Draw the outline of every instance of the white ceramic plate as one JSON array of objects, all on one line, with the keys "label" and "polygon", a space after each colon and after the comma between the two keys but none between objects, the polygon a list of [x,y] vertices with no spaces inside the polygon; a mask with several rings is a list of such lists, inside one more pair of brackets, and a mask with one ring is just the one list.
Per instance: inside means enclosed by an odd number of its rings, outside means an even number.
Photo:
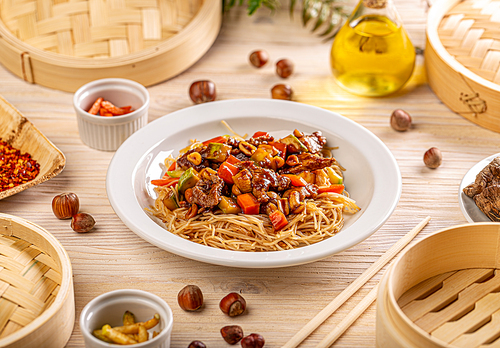
[{"label": "white ceramic plate", "polygon": [[[167,115],[152,122],[129,137],[116,152],[108,168],[106,183],[108,197],[115,212],[130,229],[147,241],[170,252],[199,261],[221,265],[250,268],[265,268],[298,265],[321,259],[344,250],[364,240],[380,228],[393,212],[399,200],[402,186],[400,170],[394,157],[382,141],[369,131],[358,124],[340,115],[323,109],[294,102],[263,99],[244,99],[213,102],[190,107]],[[252,134],[257,130],[272,132],[300,130],[309,133],[320,129],[327,138],[329,146],[339,146],[334,155],[345,169],[345,181],[346,189],[361,208],[361,212],[346,216],[344,228],[335,236],[316,244],[287,251],[263,252],[243,252],[222,250],[194,243],[171,234],[160,221],[151,217],[144,209],[153,204],[151,180],[161,177],[163,160],[171,151],[176,156],[178,151],[188,145],[190,139],[206,140],[216,136],[230,133],[220,121],[225,119],[237,134]]]},{"label": "white ceramic plate", "polygon": [[491,220],[478,208],[473,199],[469,197],[463,193],[463,189],[470,184],[474,182],[478,173],[489,164],[492,160],[500,155],[500,153],[497,153],[486,158],[480,161],[473,166],[464,176],[461,182],[458,193],[459,203],[460,208],[463,214],[467,221],[472,223],[477,222],[491,222]]}]

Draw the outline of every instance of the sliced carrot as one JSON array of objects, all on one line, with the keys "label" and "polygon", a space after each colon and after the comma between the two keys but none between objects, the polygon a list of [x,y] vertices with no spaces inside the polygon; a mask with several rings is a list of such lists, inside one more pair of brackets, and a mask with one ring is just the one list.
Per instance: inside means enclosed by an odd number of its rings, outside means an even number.
[{"label": "sliced carrot", "polygon": [[284,176],[290,179],[293,186],[299,187],[303,187],[307,185],[307,181],[303,178],[299,176],[291,174],[285,174],[282,176]]},{"label": "sliced carrot", "polygon": [[285,216],[281,211],[277,210],[274,210],[269,216],[270,219],[273,226],[276,231],[278,231],[285,227],[288,223],[288,222]]},{"label": "sliced carrot", "polygon": [[166,186],[168,187],[177,184],[177,183],[179,180],[179,178],[172,178],[168,179],[159,179],[151,180],[151,184],[155,185],[156,186]]},{"label": "sliced carrot", "polygon": [[343,184],[336,184],[326,187],[322,187],[318,188],[318,194],[324,193],[326,192],[337,193],[341,193],[343,192],[345,187],[344,186]]},{"label": "sliced carrot", "polygon": [[230,163],[231,164],[236,165],[236,164],[241,162],[241,160],[240,160],[234,156],[233,155],[229,155],[227,159],[226,158],[226,162]]},{"label": "sliced carrot", "polygon": [[202,143],[204,146],[208,145],[210,143],[226,143],[228,137],[226,136],[217,136],[217,137],[207,140]]},{"label": "sliced carrot", "polygon": [[168,171],[172,171],[176,169],[176,162],[173,162],[168,169]]},{"label": "sliced carrot", "polygon": [[104,98],[100,97],[93,103],[92,107],[87,112],[96,116],[100,109],[100,105]]},{"label": "sliced carrot", "polygon": [[237,202],[238,204],[241,208],[244,214],[258,214],[260,209],[260,204],[255,197],[250,193],[246,193],[237,196]]},{"label": "sliced carrot", "polygon": [[239,170],[236,166],[226,161],[220,165],[218,170],[217,172],[219,177],[229,184],[234,184],[234,181],[232,177],[238,173],[240,171]]}]

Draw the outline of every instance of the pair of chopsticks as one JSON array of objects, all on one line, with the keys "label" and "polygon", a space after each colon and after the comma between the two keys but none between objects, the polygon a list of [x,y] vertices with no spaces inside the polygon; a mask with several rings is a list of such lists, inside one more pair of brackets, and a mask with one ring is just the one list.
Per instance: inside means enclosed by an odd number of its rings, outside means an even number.
[{"label": "pair of chopsticks", "polygon": [[[430,220],[429,215],[416,226],[389,249],[371,266],[333,300],[287,342],[282,348],[295,348],[329,317],[346,301],[366,283],[371,278],[404,248],[405,248]],[[341,322],[315,347],[322,348],[330,347],[374,301],[377,295],[378,283]]]}]

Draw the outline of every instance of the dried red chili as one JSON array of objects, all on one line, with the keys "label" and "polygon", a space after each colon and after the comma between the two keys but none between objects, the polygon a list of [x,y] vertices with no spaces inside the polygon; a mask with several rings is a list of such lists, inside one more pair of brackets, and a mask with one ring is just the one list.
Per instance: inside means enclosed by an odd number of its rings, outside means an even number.
[{"label": "dried red chili", "polygon": [[0,191],[4,191],[32,180],[39,174],[40,169],[40,165],[33,159],[29,153],[25,153],[21,154],[20,150],[14,148],[10,145],[0,139]]}]

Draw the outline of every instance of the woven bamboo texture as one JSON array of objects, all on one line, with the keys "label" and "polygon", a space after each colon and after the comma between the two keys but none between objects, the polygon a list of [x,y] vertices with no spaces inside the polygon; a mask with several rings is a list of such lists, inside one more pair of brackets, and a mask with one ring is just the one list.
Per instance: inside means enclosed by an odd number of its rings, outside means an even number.
[{"label": "woven bamboo texture", "polygon": [[108,1],[102,0],[77,1],[51,0],[19,1],[13,0],[2,0],[0,10],[0,17],[10,31],[18,38],[27,44],[40,49],[66,55],[78,57],[99,58],[116,57],[143,50],[171,37],[180,32],[192,19],[196,15],[202,4],[202,0],[112,0]]},{"label": "woven bamboo texture", "polygon": [[0,192],[0,200],[46,181],[61,173],[65,166],[66,159],[63,153],[49,140],[27,119],[13,106],[0,95],[0,139],[6,142],[23,153],[28,153],[40,166],[40,173],[32,180],[15,187]]},{"label": "woven bamboo texture", "polygon": [[444,47],[457,61],[476,74],[486,79],[495,83],[500,83],[500,28],[498,20],[500,16],[500,2],[496,1],[476,1],[468,0],[459,3],[452,8],[443,19],[439,25],[438,34]]},{"label": "woven bamboo texture", "polygon": [[442,0],[435,3],[429,11],[427,26],[427,41],[425,51],[425,62],[429,84],[438,97],[452,110],[473,122],[488,129],[500,132],[500,29],[499,25],[500,11],[500,2],[489,0]]},{"label": "woven bamboo texture", "polygon": [[13,216],[0,213],[0,346],[12,348],[23,347],[63,347],[69,338],[73,328],[75,315],[73,285],[71,266],[68,256],[61,245],[49,232],[26,220]]},{"label": "woven bamboo texture", "polygon": [[17,0],[0,0],[0,63],[26,81],[65,91],[74,92],[84,84],[93,80],[110,77],[128,78],[147,86],[161,82],[182,72],[196,62],[212,45],[220,30],[222,14],[221,0]]}]

